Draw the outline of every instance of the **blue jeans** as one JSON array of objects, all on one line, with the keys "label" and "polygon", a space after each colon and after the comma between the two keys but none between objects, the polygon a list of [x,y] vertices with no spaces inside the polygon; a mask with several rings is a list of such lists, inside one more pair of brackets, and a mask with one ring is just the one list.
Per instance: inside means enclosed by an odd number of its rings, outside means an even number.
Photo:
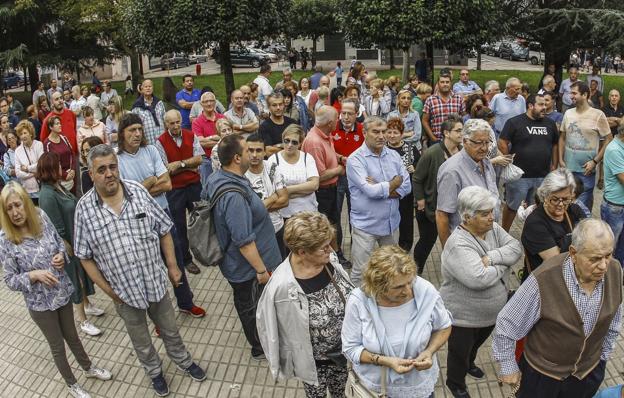
[{"label": "blue jeans", "polygon": [[[179,286],[174,288],[174,294],[176,298],[178,307],[181,309],[190,310],[193,306],[193,294],[190,288],[186,274],[184,264],[184,258],[179,242],[177,230],[174,224],[170,232],[174,243],[176,261],[182,275]],[[169,217],[173,220],[173,218],[169,209],[165,209],[165,211]],[[161,255],[164,261],[164,255],[161,249]]]},{"label": "blue jeans", "polygon": [[602,220],[609,224],[613,232],[615,240],[615,247],[614,256],[622,265],[624,262],[624,234],[622,233],[624,226],[624,206],[614,205],[603,201],[600,210]]},{"label": "blue jeans", "polygon": [[505,198],[507,206],[512,210],[515,211],[519,208],[522,201],[526,201],[530,205],[535,202],[534,197],[537,189],[543,181],[543,178],[521,178],[518,180],[506,183],[505,188]]},{"label": "blue jeans", "polygon": [[578,198],[578,200],[584,203],[589,211],[592,212],[593,206],[593,193],[595,184],[596,174],[594,173],[587,176],[580,172],[571,172],[574,176],[579,178],[582,182],[584,187],[584,191]]},{"label": "blue jeans", "polygon": [[183,261],[179,264],[183,266],[189,265],[192,261],[192,256],[189,249],[189,245],[187,233],[187,224],[186,213],[192,211],[195,202],[199,201],[202,187],[201,183],[197,182],[182,188],[174,189],[166,193],[168,204],[177,233],[177,241],[173,242],[181,250]]}]

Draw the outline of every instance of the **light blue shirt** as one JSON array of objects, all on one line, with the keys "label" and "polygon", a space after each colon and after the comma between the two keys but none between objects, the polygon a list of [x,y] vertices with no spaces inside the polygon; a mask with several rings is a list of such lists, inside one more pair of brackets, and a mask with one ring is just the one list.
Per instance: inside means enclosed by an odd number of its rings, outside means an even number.
[{"label": "light blue shirt", "polygon": [[[119,167],[121,178],[135,181],[140,183],[149,177],[154,176],[159,177],[168,172],[156,148],[152,144],[140,148],[134,155],[127,152],[122,152],[118,154]],[[168,204],[165,192],[153,197],[162,209],[168,209]]]},{"label": "light blue shirt", "polygon": [[470,80],[465,84],[461,81],[459,81],[453,85],[453,91],[455,94],[466,95],[472,94],[481,91],[481,89],[476,82]]},{"label": "light blue shirt", "polygon": [[[403,180],[401,185],[396,191],[402,198],[410,193],[412,188],[410,177],[398,153],[384,146],[379,156],[374,154],[365,143],[350,155],[347,162],[347,175],[352,205],[350,214],[352,226],[369,234],[380,236],[390,236],[398,227],[400,222],[399,203],[399,198],[390,198],[389,181],[396,176],[401,176]],[[367,177],[371,177],[376,182],[371,184],[367,181]]]},{"label": "light blue shirt", "polygon": [[408,112],[405,117],[402,117],[398,109],[397,110],[390,112],[387,117],[388,122],[391,118],[398,118],[402,120],[404,124],[404,131],[413,131],[414,135],[411,137],[406,139],[406,141],[414,142],[418,149],[422,149],[420,141],[422,133],[422,127],[419,115],[417,112],[413,111]]},{"label": "light blue shirt", "polygon": [[578,79],[574,82],[572,82],[569,78],[564,80],[563,80],[560,86],[559,94],[560,94],[562,99],[562,103],[567,106],[572,106],[573,104],[571,96],[571,85],[577,81],[581,81]]},{"label": "light blue shirt", "polygon": [[618,178],[618,174],[624,173],[624,144],[620,138],[617,137],[610,142],[605,151],[604,158],[604,198],[610,202],[620,205],[624,205],[624,186]]},{"label": "light blue shirt", "polygon": [[[432,333],[452,326],[452,318],[438,292],[432,284],[423,278],[415,277],[412,286],[415,310],[404,324],[388,324],[383,322],[379,307],[374,299],[366,296],[359,288],[352,291],[347,301],[341,335],[343,353],[353,364],[353,369],[367,388],[380,392],[381,380],[381,366],[360,363],[361,352],[365,349],[372,353],[381,353],[387,356],[396,356],[402,358],[415,358],[428,346]],[[401,376],[388,368],[387,393],[394,398],[427,398],[433,392],[439,371],[438,361],[434,354],[432,367],[422,371],[413,370]],[[403,328],[405,337],[399,350],[393,347],[389,339],[390,335],[389,328]]]},{"label": "light blue shirt", "polygon": [[513,117],[526,112],[526,105],[524,97],[519,95],[514,99],[510,98],[505,92],[503,92],[495,95],[490,102],[490,109],[494,112],[496,117],[495,122],[495,131],[498,137],[504,126],[507,121],[508,120]]}]

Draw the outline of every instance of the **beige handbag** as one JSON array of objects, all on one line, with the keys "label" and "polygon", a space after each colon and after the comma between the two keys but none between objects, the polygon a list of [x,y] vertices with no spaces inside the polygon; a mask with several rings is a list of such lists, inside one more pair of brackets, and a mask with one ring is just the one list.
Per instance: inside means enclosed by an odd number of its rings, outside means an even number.
[{"label": "beige handbag", "polygon": [[379,393],[372,391],[365,386],[353,369],[351,363],[348,364],[348,377],[345,389],[345,396],[348,398],[387,398],[387,367],[383,366],[381,373],[381,392]]}]

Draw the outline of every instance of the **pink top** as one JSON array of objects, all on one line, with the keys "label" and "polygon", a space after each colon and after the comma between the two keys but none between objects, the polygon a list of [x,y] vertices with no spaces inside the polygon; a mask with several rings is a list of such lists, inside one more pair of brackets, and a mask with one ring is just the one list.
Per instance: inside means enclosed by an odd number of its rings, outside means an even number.
[{"label": "pink top", "polygon": [[[213,114],[215,115],[214,120],[210,120],[206,117],[203,111],[197,118],[193,120],[192,127],[192,131],[196,136],[201,137],[208,137],[212,136],[217,135],[216,125],[216,121],[225,117],[224,115],[216,112]],[[206,148],[203,148],[207,157],[210,158],[212,150],[212,148]]]},{"label": "pink top", "polygon": [[[319,175],[323,174],[325,170],[335,168],[338,166],[337,156],[334,148],[334,144],[332,139],[315,126],[308,132],[308,133],[302,144],[302,150],[305,152],[310,154],[315,160]],[[323,181],[319,186],[321,188],[326,188],[336,185],[338,179],[338,175],[328,180]]]}]

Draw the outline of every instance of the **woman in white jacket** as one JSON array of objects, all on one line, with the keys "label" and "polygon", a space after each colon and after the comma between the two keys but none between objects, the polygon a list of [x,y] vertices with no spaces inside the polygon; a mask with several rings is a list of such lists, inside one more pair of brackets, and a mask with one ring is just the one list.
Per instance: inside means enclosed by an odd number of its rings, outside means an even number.
[{"label": "woman in white jacket", "polygon": [[26,120],[22,120],[17,125],[15,129],[21,143],[15,150],[15,173],[18,180],[32,199],[37,204],[38,194],[40,187],[35,175],[38,160],[44,152],[43,144],[39,141],[35,140],[35,129],[32,123]]},{"label": "woman in white jacket", "polygon": [[307,398],[326,398],[328,389],[333,398],[344,397],[347,375],[346,360],[341,353],[341,332],[346,299],[353,288],[347,275],[332,252],[330,242],[335,232],[325,215],[315,212],[300,212],[288,220],[285,227],[284,240],[291,252],[290,256],[276,269],[264,289],[257,308],[257,327],[261,343],[273,377],[278,381],[294,377],[303,381]]}]

